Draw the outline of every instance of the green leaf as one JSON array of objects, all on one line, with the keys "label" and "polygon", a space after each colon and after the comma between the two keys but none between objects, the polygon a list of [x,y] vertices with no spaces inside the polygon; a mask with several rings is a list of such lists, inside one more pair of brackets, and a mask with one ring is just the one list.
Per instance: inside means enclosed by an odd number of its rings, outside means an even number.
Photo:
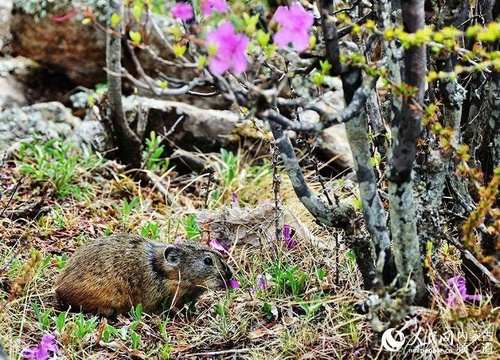
[{"label": "green leaf", "polygon": [[325,79],[324,75],[318,72],[314,73],[312,80],[314,84],[318,87],[319,87],[323,84]]},{"label": "green leaf", "polygon": [[140,23],[143,9],[142,3],[139,2],[134,5],[132,9],[132,13],[137,23]]},{"label": "green leaf", "polygon": [[129,35],[131,39],[134,43],[136,43],[140,44],[142,39],[140,32],[136,31],[129,31]]},{"label": "green leaf", "polygon": [[321,73],[325,75],[332,69],[332,65],[330,64],[328,60],[322,61],[320,60]]},{"label": "green leaf", "polygon": [[257,39],[260,46],[264,48],[269,44],[271,34],[269,33],[267,33],[261,29],[260,28],[257,32]]},{"label": "green leaf", "polygon": [[182,45],[178,43],[177,43],[173,45],[174,55],[177,57],[183,56],[185,53],[187,49],[186,45]]},{"label": "green leaf", "polygon": [[168,81],[164,80],[158,80],[158,86],[163,89],[167,88],[168,84]]},{"label": "green leaf", "polygon": [[120,17],[117,13],[113,13],[111,16],[110,21],[111,19],[111,26],[112,28],[116,28],[116,27],[120,22],[121,18]]}]

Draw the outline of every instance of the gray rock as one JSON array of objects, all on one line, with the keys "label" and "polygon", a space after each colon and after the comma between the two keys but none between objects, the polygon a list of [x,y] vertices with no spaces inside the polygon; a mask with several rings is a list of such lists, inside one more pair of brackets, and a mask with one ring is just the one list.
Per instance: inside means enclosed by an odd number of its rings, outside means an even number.
[{"label": "gray rock", "polygon": [[[193,150],[198,149],[202,151],[211,151],[234,141],[237,141],[239,131],[243,131],[240,127],[241,122],[238,115],[231,111],[212,110],[202,109],[181,102],[157,100],[133,96],[124,99],[124,108],[127,118],[131,120],[137,119],[137,114],[138,108],[148,121],[147,132],[152,130],[159,134],[166,135],[169,141],[187,150]],[[149,133],[144,135],[148,137]]]},{"label": "gray rock", "polygon": [[3,51],[5,46],[8,44],[10,37],[10,33],[9,29],[10,25],[11,12],[13,4],[13,0],[2,0],[0,3],[0,51]]},{"label": "gray rock", "polygon": [[[318,149],[322,156],[327,160],[334,159],[333,162],[343,168],[349,168],[353,167],[354,163],[344,124],[337,124],[323,130],[317,140]],[[324,94],[315,104],[327,113],[334,113],[341,110],[345,107],[342,91],[332,91]],[[319,122],[319,114],[311,110],[306,110],[300,114],[301,121],[306,121],[314,123]]]},{"label": "gray rock", "polygon": [[69,137],[73,134],[73,130],[82,120],[72,115],[71,111],[58,102],[50,102],[48,103],[41,103],[16,109],[7,110],[0,114],[0,151],[6,150],[21,141],[36,136],[49,139],[54,138],[64,138]]},{"label": "gray rock", "polygon": [[0,111],[11,108],[15,108],[27,105],[28,103],[23,91],[23,86],[10,74],[4,77],[0,76]]},{"label": "gray rock", "polygon": [[104,126],[99,121],[95,120],[81,121],[74,129],[71,139],[80,146],[87,146],[91,148],[96,151],[105,152],[112,149],[113,145],[109,136],[107,136]]},{"label": "gray rock", "polygon": [[26,94],[25,86],[18,80],[16,76],[24,76],[34,71],[37,67],[36,63],[28,59],[22,57],[14,58],[6,57],[8,58],[0,58],[0,112],[6,109],[22,107],[27,105],[28,101],[25,94]]}]

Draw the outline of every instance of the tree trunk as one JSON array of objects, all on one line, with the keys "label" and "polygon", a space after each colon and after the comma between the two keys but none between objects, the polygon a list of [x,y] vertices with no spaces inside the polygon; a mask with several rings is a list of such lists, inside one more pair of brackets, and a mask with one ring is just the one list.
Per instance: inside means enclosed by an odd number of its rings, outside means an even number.
[{"label": "tree trunk", "polygon": [[[395,117],[392,126],[392,145],[388,165],[389,195],[392,237],[394,248],[396,267],[400,277],[399,281],[400,285],[406,284],[409,279],[413,280],[416,288],[415,301],[420,304],[426,303],[427,294],[423,271],[423,261],[417,232],[415,203],[413,195],[413,165],[416,153],[418,139],[420,135],[423,101],[425,89],[426,59],[426,48],[424,44],[420,46],[410,46],[405,52],[404,65],[405,83],[416,90],[415,96],[405,96],[403,100],[400,118]],[[413,33],[425,27],[424,14],[424,0],[407,0],[402,2],[403,25],[406,32]]]},{"label": "tree trunk", "polygon": [[[123,14],[122,3],[118,0],[110,0],[108,12],[106,47],[106,62],[108,70],[107,78],[108,84],[109,103],[107,109],[107,115],[113,127],[114,140],[118,148],[117,154],[124,163],[134,168],[140,168],[141,164],[141,140],[130,128],[125,118],[122,101],[121,62],[121,21]],[[112,18],[113,14],[116,14],[121,18],[116,25],[112,24]]]}]

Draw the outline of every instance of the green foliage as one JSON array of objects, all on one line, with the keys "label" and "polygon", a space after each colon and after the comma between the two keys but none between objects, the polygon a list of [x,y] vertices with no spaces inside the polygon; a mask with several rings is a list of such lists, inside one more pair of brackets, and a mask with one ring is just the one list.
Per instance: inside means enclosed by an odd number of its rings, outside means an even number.
[{"label": "green foliage", "polygon": [[78,341],[79,340],[83,339],[87,334],[91,334],[96,328],[98,324],[98,317],[92,317],[86,321],[84,314],[80,313],[75,316],[73,323],[77,326],[74,329],[74,335]]},{"label": "green foliage", "polygon": [[159,356],[161,360],[166,359],[164,360],[171,359],[173,350],[171,345],[169,343],[165,343],[160,349],[159,352]]},{"label": "green foliage", "polygon": [[131,31],[133,30],[129,31],[129,35],[131,40],[136,43],[139,44],[141,43],[142,39],[141,33],[137,31]]},{"label": "green foliage", "polygon": [[307,274],[299,269],[299,265],[292,266],[288,264],[282,264],[276,263],[266,269],[271,274],[273,282],[275,283],[275,290],[277,296],[281,296],[292,295],[294,298],[298,298],[302,291],[305,285],[305,283],[308,277]]},{"label": "green foliage", "polygon": [[116,203],[112,203],[112,205],[116,212],[118,213],[118,217],[120,221],[124,224],[128,223],[130,216],[132,212],[140,203],[140,196],[139,198],[138,196],[133,198],[130,202],[126,199],[125,198],[121,200],[121,205],[117,205]]},{"label": "green foliage", "polygon": [[116,28],[118,24],[119,24],[121,19],[119,15],[117,13],[113,13],[111,16],[110,20],[111,22],[111,26],[112,28]]},{"label": "green foliage", "polygon": [[240,195],[240,191],[255,191],[260,184],[267,178],[271,177],[272,171],[270,162],[266,159],[262,160],[262,165],[252,165],[247,162],[242,154],[235,154],[225,149],[220,149],[220,156],[215,164],[215,172],[214,176],[217,181],[217,185],[213,190],[211,194],[211,206],[215,206],[220,202],[230,201],[233,193]]},{"label": "green foliage", "polygon": [[59,255],[61,256],[56,256],[54,257],[56,264],[59,269],[63,269],[65,266],[68,260],[68,255],[64,253],[65,254]]},{"label": "green foliage", "polygon": [[65,312],[62,312],[56,317],[52,319],[55,321],[57,331],[61,334],[66,323],[69,310]]},{"label": "green foliage", "polygon": [[132,306],[130,312],[132,319],[138,322],[142,321],[141,320],[142,314],[142,308],[143,310],[142,304],[138,304],[136,307]]},{"label": "green foliage", "polygon": [[325,279],[326,275],[326,271],[323,269],[317,269],[316,274],[317,277],[319,281],[323,281]]},{"label": "green foliage", "polygon": [[146,138],[146,147],[142,154],[142,162],[146,168],[152,171],[156,171],[161,173],[167,171],[169,164],[169,159],[162,157],[165,150],[163,143],[163,136],[157,136],[155,132],[151,131],[149,138]]},{"label": "green foliage", "polygon": [[41,310],[39,306],[35,303],[31,303],[31,306],[34,312],[39,324],[42,331],[45,331],[50,328],[53,323],[54,323],[54,320],[51,315],[52,315],[53,309],[47,309]]},{"label": "green foliage", "polygon": [[188,239],[196,239],[200,237],[200,230],[196,221],[196,217],[194,214],[190,214],[187,219],[185,223],[185,227],[186,235]]},{"label": "green foliage", "polygon": [[159,236],[161,232],[161,228],[157,222],[148,222],[145,226],[141,227],[140,231],[140,235],[147,238],[154,240],[158,239]]},{"label": "green foliage", "polygon": [[305,302],[302,302],[299,304],[306,314],[307,317],[310,318],[317,314],[319,311],[323,306],[324,302],[322,298],[321,299],[321,294],[316,294],[316,299]]},{"label": "green foliage", "polygon": [[221,170],[223,185],[228,185],[234,180],[237,170],[239,163],[241,160],[241,155],[236,155],[232,152],[226,150],[223,147],[220,151],[222,161],[220,170]]},{"label": "green foliage", "polygon": [[54,191],[55,195],[61,198],[72,197],[79,199],[89,195],[90,185],[81,181],[82,175],[91,171],[103,163],[103,159],[88,151],[75,148],[73,144],[67,140],[62,141],[57,139],[52,139],[43,144],[38,141],[31,143],[23,143],[18,154],[21,163],[19,167],[22,173],[28,175],[36,182],[49,187]]},{"label": "green foliage", "polygon": [[138,349],[141,341],[141,336],[135,332],[136,331],[131,330],[130,335],[132,342],[132,348],[134,349]]}]

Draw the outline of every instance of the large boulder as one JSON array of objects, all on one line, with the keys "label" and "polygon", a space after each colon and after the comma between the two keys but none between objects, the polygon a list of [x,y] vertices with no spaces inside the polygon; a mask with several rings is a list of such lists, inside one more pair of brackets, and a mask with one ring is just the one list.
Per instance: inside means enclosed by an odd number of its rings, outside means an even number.
[{"label": "large boulder", "polygon": [[[51,69],[66,75],[74,84],[92,88],[97,84],[106,82],[106,57],[106,34],[102,29],[105,19],[107,1],[99,0],[63,0],[51,2],[39,0],[20,0],[15,2],[12,13],[11,26],[13,55],[20,55],[30,58]],[[174,55],[164,44],[162,37],[167,39],[173,43],[173,35],[166,31],[173,23],[174,19],[153,13],[153,19],[144,22],[146,35],[143,35],[143,40],[153,52],[162,58],[171,61],[175,59]],[[133,51],[145,72],[154,77],[160,72],[168,76],[187,81],[192,79],[198,75],[198,70],[192,68],[186,69],[160,63],[148,51],[135,47]],[[222,96],[204,97],[190,95],[168,96],[169,100],[186,102],[203,108],[224,109],[230,105]],[[85,19],[82,5],[90,5],[102,28],[81,22]],[[137,72],[129,51],[124,47],[122,57],[122,65],[134,76]],[[149,89],[139,89],[139,94],[151,97],[156,97]],[[153,20],[163,32],[161,38],[152,26]],[[138,26],[131,18],[127,28],[138,30]],[[199,88],[199,92],[211,92],[212,89]],[[123,82],[130,89],[130,84]]]},{"label": "large boulder", "polygon": [[10,25],[10,20],[11,16],[10,15],[13,4],[13,0],[2,0],[0,3],[0,53],[3,53],[4,48],[7,44],[10,37],[9,27]]},{"label": "large boulder", "polygon": [[103,69],[105,65],[105,56],[106,36],[104,32],[97,30],[94,26],[81,24],[84,17],[81,11],[64,21],[55,21],[53,17],[61,17],[75,10],[65,0],[66,6],[62,7],[58,4],[53,2],[49,3],[45,6],[36,6],[41,1],[17,1],[14,5],[11,22],[12,42],[12,55],[22,55],[67,75],[69,79],[80,85],[91,87],[100,82],[105,82],[106,75]]},{"label": "large boulder", "polygon": [[28,103],[24,86],[16,77],[17,75],[31,71],[32,64],[29,60],[22,58],[10,59],[0,58],[0,112],[6,109],[19,107],[27,105]]},{"label": "large boulder", "polygon": [[29,106],[7,110],[0,114],[0,151],[4,151],[11,147],[16,145],[19,141],[31,139],[33,135],[51,139],[49,138],[71,137],[74,128],[82,121],[80,119],[72,115],[71,111],[62,104],[57,102],[52,102],[48,103],[41,103]]},{"label": "large boulder", "polygon": [[199,150],[203,152],[217,151],[221,147],[234,147],[243,146],[245,141],[249,141],[248,145],[263,138],[250,123],[242,121],[237,114],[231,111],[203,109],[184,103],[173,101],[158,100],[135,96],[131,96],[124,99],[124,109],[131,124],[137,117],[137,112],[140,111],[147,116],[147,125],[145,133],[146,138],[151,131],[165,135],[171,144],[186,150]]}]

